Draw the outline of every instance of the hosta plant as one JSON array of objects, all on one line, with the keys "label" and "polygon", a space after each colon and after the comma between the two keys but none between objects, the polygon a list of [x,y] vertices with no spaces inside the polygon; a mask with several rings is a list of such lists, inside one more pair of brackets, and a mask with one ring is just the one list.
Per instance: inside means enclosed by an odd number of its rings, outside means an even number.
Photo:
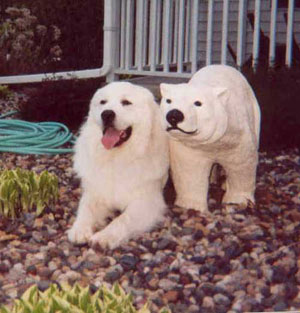
[{"label": "hosta plant", "polygon": [[[16,301],[11,309],[4,307],[0,308],[0,313],[151,313],[146,304],[139,311],[134,307],[132,295],[126,294],[122,288],[119,285],[115,284],[111,290],[105,287],[99,288],[94,294],[90,294],[89,287],[82,287],[76,284],[72,287],[68,285],[59,286],[52,284],[48,289],[43,292],[39,291],[36,285],[34,285],[25,291],[22,297]],[[168,309],[162,309],[160,313],[169,313]]]},{"label": "hosta plant", "polygon": [[20,215],[20,213],[25,212],[34,211],[37,216],[41,214],[47,205],[48,206],[52,205],[58,200],[58,179],[56,175],[52,174],[47,171],[43,171],[42,173],[38,174],[32,171],[16,168],[18,169],[0,171],[0,215],[10,218],[14,218]]}]

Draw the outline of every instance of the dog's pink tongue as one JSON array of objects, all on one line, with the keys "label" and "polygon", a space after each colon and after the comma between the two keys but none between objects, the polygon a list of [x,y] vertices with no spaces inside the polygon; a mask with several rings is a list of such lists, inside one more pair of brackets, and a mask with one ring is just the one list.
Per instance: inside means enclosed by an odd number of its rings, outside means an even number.
[{"label": "dog's pink tongue", "polygon": [[119,141],[123,132],[124,131],[120,131],[112,127],[111,127],[107,129],[101,140],[102,143],[106,149],[112,149]]}]

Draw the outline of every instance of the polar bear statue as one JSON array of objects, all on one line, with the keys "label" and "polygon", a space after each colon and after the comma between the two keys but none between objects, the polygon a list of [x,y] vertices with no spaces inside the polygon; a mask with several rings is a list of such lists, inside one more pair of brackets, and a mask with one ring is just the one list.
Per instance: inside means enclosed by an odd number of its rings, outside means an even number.
[{"label": "polar bear statue", "polygon": [[234,204],[244,207],[250,202],[254,203],[254,195],[256,180],[256,171],[258,160],[258,151],[260,127],[260,111],[258,103],[253,91],[247,81],[240,72],[232,67],[224,65],[211,65],[203,68],[193,75],[189,82],[184,84],[169,84],[161,83],[160,88],[162,97],[161,104],[161,113],[163,126],[169,135],[171,170],[173,180],[177,196],[175,205],[186,208],[193,208],[203,212],[207,211],[207,198],[211,168],[216,163],[220,164],[226,172],[226,192],[223,198],[223,203]]}]

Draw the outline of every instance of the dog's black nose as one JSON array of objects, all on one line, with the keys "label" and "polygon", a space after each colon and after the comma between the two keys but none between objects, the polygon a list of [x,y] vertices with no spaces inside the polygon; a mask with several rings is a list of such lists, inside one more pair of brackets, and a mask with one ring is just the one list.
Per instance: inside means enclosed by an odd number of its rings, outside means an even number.
[{"label": "dog's black nose", "polygon": [[169,111],[166,116],[167,121],[173,126],[175,127],[179,123],[183,121],[184,120],[184,116],[182,112],[176,109],[172,109],[174,110]]},{"label": "dog's black nose", "polygon": [[107,125],[107,124],[111,124],[115,118],[115,116],[116,116],[114,111],[110,110],[106,110],[102,112],[101,116],[103,123]]}]

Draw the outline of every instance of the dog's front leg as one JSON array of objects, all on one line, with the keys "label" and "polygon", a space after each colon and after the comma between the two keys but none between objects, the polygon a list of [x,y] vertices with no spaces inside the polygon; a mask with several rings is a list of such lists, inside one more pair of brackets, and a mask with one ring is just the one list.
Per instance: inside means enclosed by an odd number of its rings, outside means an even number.
[{"label": "dog's front leg", "polygon": [[108,214],[108,210],[100,203],[88,194],[84,192],[80,201],[77,216],[72,228],[68,230],[68,239],[72,242],[76,244],[82,244],[88,242],[93,234],[95,226],[99,227],[105,225],[105,219]]},{"label": "dog's front leg", "polygon": [[132,201],[122,214],[112,221],[107,227],[93,235],[90,240],[91,246],[95,248],[100,247],[113,249],[117,247],[122,243],[142,233],[150,230],[159,222],[163,220],[163,217],[166,206],[161,194],[152,194],[150,198],[149,194],[141,198]]}]

